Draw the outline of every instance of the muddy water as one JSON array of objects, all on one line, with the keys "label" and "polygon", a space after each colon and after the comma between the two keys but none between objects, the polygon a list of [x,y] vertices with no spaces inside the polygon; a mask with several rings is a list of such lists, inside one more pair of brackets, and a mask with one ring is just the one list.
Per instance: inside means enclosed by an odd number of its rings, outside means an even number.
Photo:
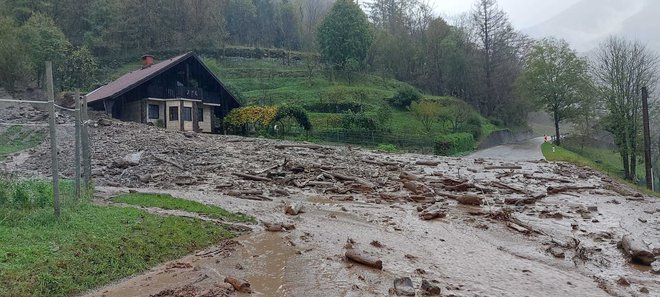
[{"label": "muddy water", "polygon": [[242,266],[246,266],[250,268],[244,276],[252,285],[254,296],[292,296],[285,283],[285,272],[289,267],[290,259],[295,256],[296,250],[277,233],[262,232],[257,234],[245,236],[237,239],[245,248],[241,251],[240,256],[243,260]]},{"label": "muddy water", "polygon": [[[486,205],[482,207],[459,207],[452,201],[447,202],[449,211],[445,220],[423,221],[418,218],[415,203],[368,203],[366,197],[356,194],[357,201],[344,202],[331,200],[322,195],[297,191],[295,195],[270,202],[245,201],[206,191],[169,191],[175,196],[221,206],[231,211],[252,214],[262,221],[294,223],[297,229],[283,233],[267,233],[259,230],[237,239],[241,244],[231,256],[207,258],[190,257],[179,260],[191,262],[197,269],[169,272],[157,269],[151,273],[106,289],[106,296],[145,296],[159,292],[153,289],[190,283],[204,274],[210,277],[198,285],[222,283],[226,274],[248,279],[257,296],[386,296],[395,278],[409,276],[417,288],[423,279],[437,283],[447,296],[647,296],[639,291],[649,290],[648,296],[660,296],[660,280],[645,268],[632,266],[616,246],[622,235],[631,234],[640,237],[652,248],[660,248],[660,218],[655,210],[660,208],[658,201],[646,199],[637,202],[603,190],[599,193],[579,192],[549,196],[532,205],[510,206],[514,211],[513,216],[542,234],[522,234],[509,229],[504,222],[473,214],[478,210],[489,212],[502,207],[503,194],[486,195]],[[520,174],[495,178],[500,172],[466,171],[457,172],[457,168],[475,168],[479,165],[450,159],[436,168],[421,168],[415,173],[430,175],[439,172],[479,181],[486,185],[488,180],[495,180],[531,191],[543,190],[554,183],[522,180],[522,173],[553,172],[558,168],[551,164],[521,163],[523,169]],[[343,256],[347,239],[353,240],[356,248],[381,259],[384,267],[382,271],[347,262]],[[283,206],[292,200],[304,202],[304,213],[295,217],[285,216]],[[562,247],[565,258],[556,258],[547,251],[554,241],[564,243],[579,242],[578,247]],[[586,176],[577,180],[579,185],[600,185],[600,176]],[[624,288],[615,282],[624,276],[632,285]],[[548,213],[560,213],[559,217],[546,217]]]}]

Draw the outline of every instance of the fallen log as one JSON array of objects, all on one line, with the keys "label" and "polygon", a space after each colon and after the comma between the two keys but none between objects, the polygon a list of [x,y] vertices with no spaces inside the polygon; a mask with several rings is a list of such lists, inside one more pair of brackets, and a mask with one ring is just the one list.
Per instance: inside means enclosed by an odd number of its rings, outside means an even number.
[{"label": "fallen log", "polygon": [[291,224],[277,223],[269,223],[263,222],[266,231],[273,232],[282,232],[295,229],[295,225]]},{"label": "fallen log", "polygon": [[508,185],[497,181],[492,181],[490,184],[495,187],[503,189],[507,189],[512,191],[516,193],[528,195],[528,192],[524,190]]},{"label": "fallen log", "polygon": [[333,182],[312,181],[311,181],[307,182],[306,182],[303,187],[331,187],[335,185]]},{"label": "fallen log", "polygon": [[233,173],[231,174],[242,178],[244,178],[242,179],[257,181],[268,182],[272,181],[271,179],[264,177],[246,174],[240,173]]},{"label": "fallen log", "polygon": [[400,163],[397,162],[383,161],[372,160],[364,158],[360,160],[366,163],[381,166],[400,166]]},{"label": "fallen log", "polygon": [[523,174],[523,178],[524,177],[528,179],[531,179],[543,181],[557,182],[560,183],[573,183],[573,181],[566,179],[559,178],[545,177],[539,176],[535,176],[532,174]]},{"label": "fallen log", "polygon": [[630,256],[632,261],[637,262],[644,265],[651,265],[655,260],[655,256],[648,246],[643,242],[629,235],[626,235],[622,237],[621,246],[625,253]]},{"label": "fallen log", "polygon": [[361,184],[369,188],[373,188],[376,186],[375,185],[361,178],[353,176],[345,175],[337,173],[326,171],[322,171],[322,172],[330,175],[338,180],[343,181],[350,181]]},{"label": "fallen log", "polygon": [[171,165],[181,170],[185,170],[185,168],[181,165],[175,162],[162,157],[160,157],[152,153],[153,154],[150,154],[153,158],[157,160]]},{"label": "fallen log", "polygon": [[529,234],[530,232],[530,230],[524,227],[512,222],[508,222],[510,223],[507,223],[507,227],[521,233],[525,234]]},{"label": "fallen log", "polygon": [[329,199],[335,201],[353,201],[355,200],[354,196],[350,195],[332,195],[334,196],[330,196]]},{"label": "fallen log", "polygon": [[429,166],[433,167],[437,166],[442,163],[438,161],[424,160],[419,160],[415,162],[416,165]]},{"label": "fallen log", "polygon": [[523,169],[522,166],[514,165],[499,165],[497,166],[485,166],[484,169],[489,170],[506,169],[510,170]]},{"label": "fallen log", "polygon": [[292,202],[292,203],[288,205],[285,209],[285,213],[289,215],[297,215],[302,212],[303,204],[300,202]]},{"label": "fallen log", "polygon": [[273,146],[278,149],[295,148],[302,148],[315,149],[313,150],[319,149],[323,149],[324,147],[320,145],[312,144],[280,144]]},{"label": "fallen log", "polygon": [[474,185],[468,182],[467,182],[453,186],[449,185],[444,185],[444,187],[446,190],[459,192],[465,192],[472,188],[474,188]]},{"label": "fallen log", "polygon": [[260,195],[252,196],[247,195],[243,196],[232,196],[239,199],[247,200],[260,201],[273,201],[273,199]]},{"label": "fallen log", "polygon": [[593,186],[568,186],[552,187],[552,186],[547,188],[547,193],[550,195],[554,194],[558,194],[571,191],[592,190],[597,189],[597,187]]},{"label": "fallen log", "polygon": [[345,252],[345,257],[350,260],[376,269],[382,270],[383,265],[381,260],[369,255],[351,248]]},{"label": "fallen log", "polygon": [[226,195],[238,197],[246,195],[262,195],[263,193],[263,191],[255,190],[247,190],[241,191],[236,190],[232,191],[229,191]]},{"label": "fallen log", "polygon": [[252,293],[250,283],[245,280],[239,279],[231,276],[227,276],[224,280],[224,282],[231,284],[236,291],[243,293]]}]

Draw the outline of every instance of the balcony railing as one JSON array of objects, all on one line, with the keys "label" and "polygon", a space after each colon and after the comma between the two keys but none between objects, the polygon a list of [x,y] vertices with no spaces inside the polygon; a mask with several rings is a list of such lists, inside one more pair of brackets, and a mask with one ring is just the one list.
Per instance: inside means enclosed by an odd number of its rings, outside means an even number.
[{"label": "balcony railing", "polygon": [[164,87],[150,86],[147,91],[148,97],[152,98],[171,99],[176,98],[180,98],[200,100],[212,102],[219,101],[219,94],[212,92],[204,92],[201,88],[183,87],[166,88]]}]

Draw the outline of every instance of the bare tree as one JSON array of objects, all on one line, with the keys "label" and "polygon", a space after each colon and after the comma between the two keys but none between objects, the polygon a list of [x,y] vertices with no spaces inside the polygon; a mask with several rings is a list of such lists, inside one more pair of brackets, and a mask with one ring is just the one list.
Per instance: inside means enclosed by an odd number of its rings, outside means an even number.
[{"label": "bare tree", "polygon": [[510,73],[508,66],[515,58],[515,51],[516,47],[514,43],[517,36],[509,20],[507,15],[498,5],[496,0],[477,0],[472,11],[470,18],[475,41],[482,51],[482,55],[483,77],[486,89],[486,93],[479,101],[478,107],[483,114],[488,115],[492,115],[499,109],[502,104],[502,100],[506,99],[510,95],[505,91],[512,86],[507,82],[506,78],[511,76],[515,77],[517,73]]},{"label": "bare tree", "polygon": [[638,41],[630,41],[617,37],[611,37],[602,43],[593,61],[592,72],[599,90],[600,96],[609,112],[605,119],[607,129],[613,134],[623,161],[625,179],[635,180],[638,155],[640,150],[641,110],[641,90],[644,86],[649,88],[649,93],[653,93],[658,81],[658,67],[660,63],[660,59],[657,54],[648,49],[645,44]]}]

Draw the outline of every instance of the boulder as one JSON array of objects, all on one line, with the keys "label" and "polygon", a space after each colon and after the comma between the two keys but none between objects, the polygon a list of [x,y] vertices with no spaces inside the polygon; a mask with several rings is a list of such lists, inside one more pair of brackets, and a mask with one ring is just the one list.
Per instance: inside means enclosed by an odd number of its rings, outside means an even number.
[{"label": "boulder", "polygon": [[467,195],[462,195],[457,197],[456,200],[457,200],[459,204],[466,205],[470,205],[477,206],[481,205],[482,201],[481,197],[475,194],[465,194]]},{"label": "boulder", "polygon": [[625,253],[630,256],[632,261],[645,265],[651,265],[655,260],[655,256],[648,246],[644,242],[629,235],[622,237],[621,246]]},{"label": "boulder", "polygon": [[394,280],[394,289],[397,295],[400,296],[415,296],[416,294],[412,281],[409,277],[404,277],[402,278],[398,278]]}]

